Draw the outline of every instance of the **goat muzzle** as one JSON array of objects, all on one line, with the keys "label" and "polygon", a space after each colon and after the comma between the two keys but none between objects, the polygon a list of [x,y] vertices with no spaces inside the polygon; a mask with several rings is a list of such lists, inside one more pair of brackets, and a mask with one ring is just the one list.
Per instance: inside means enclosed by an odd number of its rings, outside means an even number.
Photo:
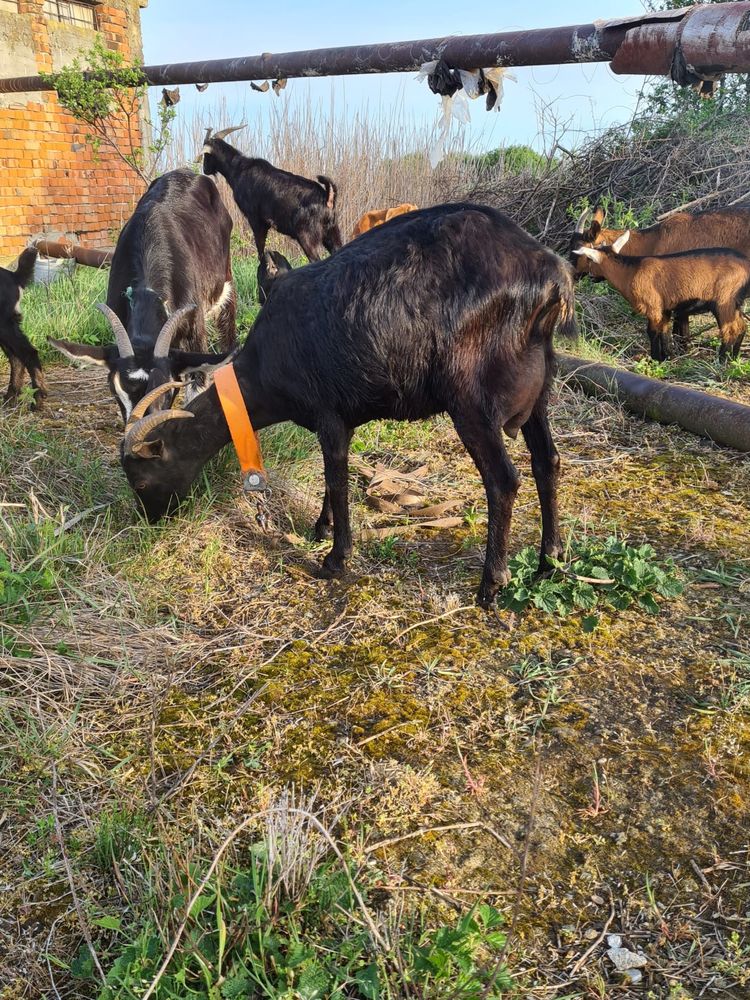
[{"label": "goat muzzle", "polygon": [[104,316],[109,324],[113,332],[120,357],[123,359],[134,357],[134,350],[130,341],[129,336],[122,322],[115,312],[105,303],[98,303],[96,307]]}]

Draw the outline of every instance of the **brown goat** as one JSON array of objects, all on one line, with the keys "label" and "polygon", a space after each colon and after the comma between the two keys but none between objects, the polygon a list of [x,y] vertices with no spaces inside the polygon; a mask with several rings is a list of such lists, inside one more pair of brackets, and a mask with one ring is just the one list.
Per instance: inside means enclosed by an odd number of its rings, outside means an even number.
[{"label": "brown goat", "polygon": [[742,309],[744,300],[750,292],[750,260],[736,251],[720,248],[687,251],[659,256],[620,256],[620,250],[630,239],[631,233],[627,231],[610,246],[582,247],[573,252],[587,258],[591,275],[606,279],[630,304],[635,310],[646,317],[652,358],[663,361],[668,355],[669,333],[673,313],[679,310],[694,312],[712,312],[719,326],[721,339],[719,356],[723,358],[730,352],[734,358],[738,355],[746,327]]},{"label": "brown goat", "polygon": [[390,220],[390,219],[409,212],[418,210],[418,206],[408,203],[403,203],[389,209],[367,211],[357,223],[352,233],[352,239]]},{"label": "brown goat", "polygon": [[[630,230],[629,253],[635,256],[659,256],[691,250],[714,248],[726,248],[750,257],[750,208],[725,208],[693,213],[682,211],[671,215],[662,221],[643,229]],[[576,250],[583,246],[596,247],[613,244],[627,230],[602,228],[605,217],[605,210],[599,205],[587,227],[588,210],[584,211],[579,219],[571,244],[572,259],[578,276],[589,273],[589,259],[584,255],[576,255]],[[687,347],[690,309],[676,310],[674,321],[674,339],[683,351]]]}]

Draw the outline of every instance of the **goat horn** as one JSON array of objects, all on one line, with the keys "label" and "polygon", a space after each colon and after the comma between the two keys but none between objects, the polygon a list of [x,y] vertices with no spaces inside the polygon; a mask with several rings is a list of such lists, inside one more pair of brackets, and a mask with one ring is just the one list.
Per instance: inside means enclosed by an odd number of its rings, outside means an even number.
[{"label": "goat horn", "polygon": [[206,128],[206,134],[204,140],[204,145],[208,143],[212,136],[213,131],[211,127]]},{"label": "goat horn", "polygon": [[154,347],[153,355],[154,359],[167,357],[170,349],[172,340],[184,320],[189,315],[197,310],[197,305],[191,304],[177,310],[170,315],[159,334]]},{"label": "goat horn", "polygon": [[146,439],[149,433],[162,424],[170,420],[193,418],[196,414],[185,410],[168,410],[143,416],[135,423],[131,425],[125,436],[123,444],[125,455],[132,455],[135,447]]},{"label": "goat horn", "polygon": [[104,316],[107,320],[114,334],[116,343],[120,357],[124,359],[129,358],[134,356],[134,351],[127,332],[122,322],[115,312],[107,305],[103,303],[98,303],[96,307]]},{"label": "goat horn", "polygon": [[225,139],[229,134],[243,129],[247,127],[247,122],[237,126],[232,126],[216,132],[212,134],[211,138],[216,139]]},{"label": "goat horn", "polygon": [[184,385],[178,381],[172,381],[163,383],[150,391],[134,406],[127,425],[135,424],[139,420],[145,417],[150,406],[158,399],[167,392],[172,390],[181,389]]},{"label": "goat horn", "polygon": [[578,220],[576,227],[576,233],[581,234],[585,231],[588,218],[589,214],[591,210],[587,207],[581,214]]}]

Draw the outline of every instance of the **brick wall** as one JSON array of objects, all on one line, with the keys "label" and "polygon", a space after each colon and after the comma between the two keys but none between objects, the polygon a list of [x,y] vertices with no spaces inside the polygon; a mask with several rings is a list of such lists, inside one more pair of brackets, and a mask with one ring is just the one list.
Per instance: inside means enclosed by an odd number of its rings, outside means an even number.
[{"label": "brick wall", "polygon": [[[73,237],[83,244],[94,247],[110,246],[144,188],[141,179],[104,145],[96,158],[84,140],[85,129],[62,111],[54,93],[6,95],[0,104],[0,263],[13,259],[34,235]],[[0,64],[3,76],[30,75],[37,70],[57,70],[94,43],[94,31],[59,22],[43,14],[44,0],[19,0],[19,14],[3,13],[0,17]],[[142,59],[139,8],[147,5],[145,0],[109,0],[96,6],[97,26],[109,47],[119,49],[129,61]],[[123,122],[113,130],[125,150],[129,139]],[[135,144],[142,142],[139,128]]]}]

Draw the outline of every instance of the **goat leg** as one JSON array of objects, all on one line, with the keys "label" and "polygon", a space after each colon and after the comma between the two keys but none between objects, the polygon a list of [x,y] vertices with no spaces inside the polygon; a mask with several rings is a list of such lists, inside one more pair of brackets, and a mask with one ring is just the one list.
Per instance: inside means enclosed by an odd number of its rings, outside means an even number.
[{"label": "goat leg", "polygon": [[733,358],[738,357],[740,349],[746,330],[746,322],[742,312],[738,309],[731,310],[719,308],[717,318],[720,329],[721,343],[719,349],[719,359],[724,361],[730,353]]},{"label": "goat leg", "polygon": [[538,572],[542,574],[551,571],[547,557],[558,559],[562,552],[559,524],[557,493],[560,476],[560,458],[552,438],[547,415],[546,393],[537,403],[529,419],[521,428],[526,444],[531,455],[531,464],[539,499],[542,517],[542,535],[539,568]]},{"label": "goat leg", "polygon": [[462,411],[451,415],[458,434],[475,463],[483,480],[488,502],[488,526],[486,555],[482,578],[477,594],[477,603],[483,607],[490,607],[498,591],[510,582],[510,574],[507,567],[507,553],[512,511],[519,484],[519,476],[508,456],[503,443],[499,423],[482,413]]},{"label": "goat leg", "polygon": [[[340,418],[332,416],[324,419],[319,425],[318,434],[323,454],[327,497],[333,519],[333,547],[323,561],[321,574],[328,577],[341,575],[352,549],[352,541],[348,502],[348,456],[353,430],[347,427]],[[324,500],[324,512],[327,507]]]},{"label": "goat leg", "polygon": [[321,512],[319,517],[314,526],[314,537],[316,541],[323,541],[332,537],[333,531],[333,519],[330,492],[326,486]]}]

